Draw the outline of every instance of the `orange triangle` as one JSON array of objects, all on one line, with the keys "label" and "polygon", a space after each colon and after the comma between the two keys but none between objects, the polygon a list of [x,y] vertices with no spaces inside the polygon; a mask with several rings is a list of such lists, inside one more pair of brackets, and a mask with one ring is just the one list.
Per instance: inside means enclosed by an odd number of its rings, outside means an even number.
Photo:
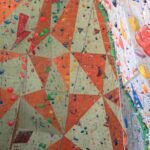
[{"label": "orange triangle", "polygon": [[[15,94],[11,92],[9,92],[5,89],[0,88],[0,118],[4,117],[3,116],[11,107],[16,101],[18,98],[19,97]],[[15,99],[11,99],[11,98],[14,94],[16,98]]]},{"label": "orange triangle", "polygon": [[51,145],[50,146],[48,150],[79,150],[81,149],[76,146],[69,140],[65,137],[62,138],[62,139]]},{"label": "orange triangle", "polygon": [[113,56],[109,55],[106,56],[108,56],[108,60],[110,64],[112,67],[112,69],[115,75],[115,76],[117,80],[117,74],[115,62]]},{"label": "orange triangle", "polygon": [[98,21],[99,21],[99,25],[101,30],[102,36],[104,43],[104,47],[105,45],[106,52],[110,51],[110,44],[107,32],[107,29],[105,21],[103,16],[98,7],[99,2],[100,4],[99,0],[96,0],[95,3],[95,7],[97,15]]},{"label": "orange triangle", "polygon": [[69,85],[70,81],[70,54],[68,54],[70,53],[66,54],[60,57],[55,58],[54,61],[56,63],[58,71],[59,71],[62,77],[63,78],[67,88],[68,90],[69,88],[70,83]]},{"label": "orange triangle", "polygon": [[122,150],[124,149],[123,138],[124,138],[123,135],[123,129],[120,123],[117,118],[114,114],[110,107],[109,106],[105,100],[104,103],[104,104],[107,117],[107,124],[109,128],[110,133],[113,147],[114,150]]},{"label": "orange triangle", "polygon": [[32,93],[25,96],[24,96],[26,101],[38,112],[46,119],[48,119],[52,124],[53,125],[60,131],[61,131],[61,129],[59,125],[58,121],[55,115],[55,113],[52,107],[51,106],[50,102],[48,100],[46,92],[43,90],[39,90],[41,91],[37,91]]},{"label": "orange triangle", "polygon": [[9,52],[5,50],[0,50],[0,63],[3,62],[7,62],[9,60],[19,57],[23,56],[23,54],[19,54],[14,52]]},{"label": "orange triangle", "polygon": [[30,51],[34,52],[35,47],[48,36],[50,32],[51,16],[51,12],[52,0],[44,0],[40,15],[36,28],[34,30],[35,32],[33,37],[32,42],[30,46]]},{"label": "orange triangle", "polygon": [[67,120],[66,123],[66,132],[72,128],[80,119],[88,110],[98,99],[100,97],[97,95],[83,95],[75,94],[71,94],[69,98],[68,114]]},{"label": "orange triangle", "polygon": [[11,15],[14,10],[18,7],[23,0],[21,0],[18,2],[14,0],[11,0],[11,4],[9,0],[1,0],[0,15],[0,24],[10,15]]},{"label": "orange triangle", "polygon": [[113,90],[106,94],[105,97],[106,98],[112,102],[119,107],[120,107],[120,103],[119,94],[119,88],[117,88]]},{"label": "orange triangle", "polygon": [[52,31],[52,35],[58,40],[67,48],[70,50],[71,48],[72,41],[75,28],[75,26],[77,14],[79,4],[79,0],[70,0],[63,13],[59,20]]},{"label": "orange triangle", "polygon": [[51,60],[50,59],[38,56],[32,56],[34,55],[30,56],[32,62],[39,77],[43,84],[44,86],[46,84],[49,73],[49,71],[51,64]]},{"label": "orange triangle", "polygon": [[89,53],[87,54],[83,53],[85,54],[79,53],[74,53],[75,58],[76,58],[81,66],[87,74],[91,79],[92,81],[100,92],[102,93],[103,91],[103,80],[104,76],[105,62],[106,57],[105,55],[95,54],[89,54]]}]

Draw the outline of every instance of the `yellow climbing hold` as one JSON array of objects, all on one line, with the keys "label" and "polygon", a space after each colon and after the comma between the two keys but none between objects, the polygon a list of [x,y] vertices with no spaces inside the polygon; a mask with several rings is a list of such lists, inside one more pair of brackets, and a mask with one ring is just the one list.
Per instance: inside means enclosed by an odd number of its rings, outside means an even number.
[{"label": "yellow climbing hold", "polygon": [[138,31],[140,27],[139,24],[139,23],[136,17],[132,16],[131,15],[128,19],[128,22],[130,26],[132,31],[134,32]]},{"label": "yellow climbing hold", "polygon": [[123,39],[127,39],[127,35],[123,26],[122,19],[120,22],[120,30],[122,34],[122,36],[125,38]]},{"label": "yellow climbing hold", "polygon": [[141,66],[140,64],[139,70],[142,76],[147,79],[150,79],[150,72],[147,67],[143,64]]}]

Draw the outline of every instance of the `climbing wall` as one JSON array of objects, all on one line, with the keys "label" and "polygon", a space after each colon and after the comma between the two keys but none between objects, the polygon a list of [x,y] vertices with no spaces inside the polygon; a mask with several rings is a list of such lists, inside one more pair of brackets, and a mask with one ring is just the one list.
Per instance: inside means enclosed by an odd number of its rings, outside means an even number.
[{"label": "climbing wall", "polygon": [[101,3],[97,0],[5,0],[1,0],[0,3],[0,92],[0,150],[123,150],[127,149],[127,132],[121,116],[122,105],[119,97],[121,93],[119,86],[118,78],[114,58],[112,51],[114,52],[113,44],[110,32],[107,26],[108,22],[106,15],[106,11]]},{"label": "climbing wall", "polygon": [[[146,150],[150,149],[150,88],[150,1],[148,0],[101,0],[101,2],[107,11],[109,18],[109,23],[108,25],[111,30],[116,54],[116,62],[118,70],[118,75],[120,79],[121,89],[121,94],[123,110],[123,118],[126,128],[128,135],[128,148],[132,150],[137,149],[142,150]],[[99,6],[100,10],[102,8]]]}]

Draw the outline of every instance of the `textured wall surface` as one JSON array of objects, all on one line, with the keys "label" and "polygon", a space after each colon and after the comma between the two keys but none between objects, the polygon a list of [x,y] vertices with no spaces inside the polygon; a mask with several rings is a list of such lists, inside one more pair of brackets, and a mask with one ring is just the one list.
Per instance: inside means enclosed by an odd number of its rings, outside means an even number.
[{"label": "textured wall surface", "polygon": [[126,150],[127,146],[131,150],[143,150],[145,146],[141,133],[142,129],[135,114],[134,109],[129,105],[128,100],[129,96],[121,90],[115,64],[116,59],[112,37],[109,25],[109,18],[104,7],[110,9],[109,5],[113,6],[111,1],[105,1],[104,4],[97,0],[5,0],[0,1],[0,91],[0,150],[95,150]]},{"label": "textured wall surface", "polygon": [[[119,76],[122,80],[121,83],[124,87],[127,92],[128,96],[127,95],[126,101],[129,101],[133,111],[133,113],[128,113],[128,107],[125,107],[123,115],[123,119],[127,122],[132,122],[131,118],[134,116],[137,120],[134,130],[138,130],[134,134],[134,138],[128,138],[128,143],[132,143],[130,139],[136,139],[137,142],[140,143],[144,141],[144,147],[142,148],[137,147],[136,149],[150,149],[149,145],[150,141],[149,128],[150,130],[150,70],[150,13],[150,1],[140,0],[102,0],[102,3],[107,11],[109,18],[109,26],[112,32],[114,42],[116,54],[116,63],[118,67],[119,72]],[[141,134],[141,138],[138,138],[137,134],[138,132]],[[127,130],[131,133],[133,129],[127,128]],[[126,102],[122,99],[122,103]],[[127,134],[131,136],[132,134]],[[138,144],[133,144],[136,145]]]}]

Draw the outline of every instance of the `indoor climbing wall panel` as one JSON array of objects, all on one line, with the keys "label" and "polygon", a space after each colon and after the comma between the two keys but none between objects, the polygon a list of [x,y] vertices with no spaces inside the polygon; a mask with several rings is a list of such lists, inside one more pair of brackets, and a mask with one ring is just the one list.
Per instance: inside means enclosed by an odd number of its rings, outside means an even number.
[{"label": "indoor climbing wall panel", "polygon": [[126,127],[122,120],[121,111],[122,105],[119,97],[121,93],[120,86],[115,65],[114,56],[111,52],[114,50],[110,32],[107,27],[107,22],[106,13],[101,3],[97,0],[4,0],[0,0],[0,81],[0,149],[5,150],[99,150],[123,150],[128,148],[127,139],[128,139]]},{"label": "indoor climbing wall panel", "polygon": [[[122,99],[123,108],[125,104],[126,106],[123,112],[123,119],[126,125],[127,131],[134,132],[133,138],[134,140],[135,136],[139,144],[144,141],[144,147],[138,148],[136,149],[150,149],[149,142],[150,144],[150,137],[149,133],[150,125],[150,25],[149,27],[150,21],[150,1],[148,0],[105,0],[101,0],[102,3],[107,11],[109,18],[108,28],[112,31],[112,36],[114,41],[114,45],[116,53],[116,63],[118,68],[119,76],[121,81],[120,83],[123,88],[121,89],[124,91],[121,97],[126,94],[126,98]],[[131,120],[131,116],[137,118],[136,125],[135,129],[130,128],[128,125]],[[130,102],[129,103],[132,108],[133,113],[128,113],[128,108],[126,104],[125,100]],[[128,143],[130,146],[131,142],[130,134],[129,133]],[[134,130],[138,131],[141,135],[141,138],[138,136]],[[131,145],[130,149],[135,149],[135,143]],[[127,114],[132,114],[128,117]]]}]

